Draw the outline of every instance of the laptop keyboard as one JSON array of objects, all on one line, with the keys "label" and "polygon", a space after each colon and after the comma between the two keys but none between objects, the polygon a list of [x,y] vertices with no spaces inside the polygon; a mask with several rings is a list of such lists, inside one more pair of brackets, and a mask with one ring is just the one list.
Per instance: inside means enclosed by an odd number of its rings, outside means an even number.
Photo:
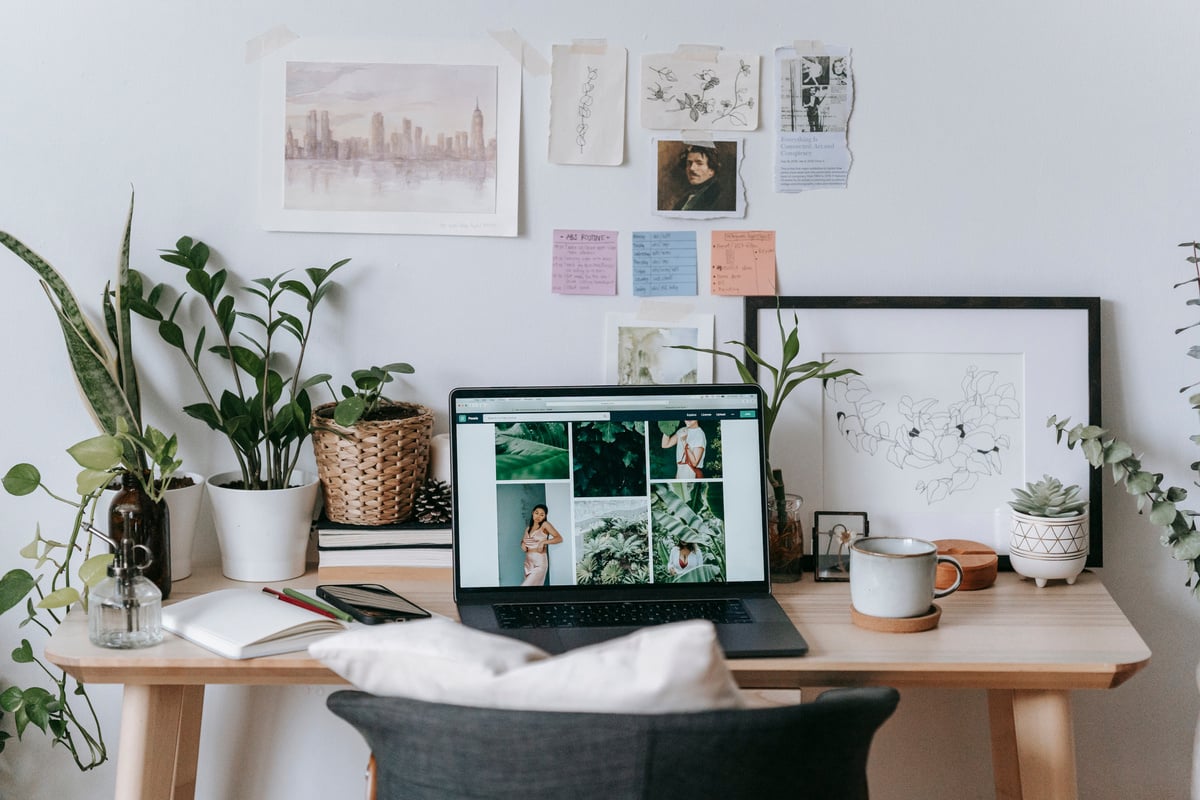
[{"label": "laptop keyboard", "polygon": [[718,600],[565,603],[525,604],[502,604],[494,606],[499,626],[504,629],[537,628],[634,626],[646,626],[695,619],[707,619],[716,624],[730,624],[751,623],[753,619],[740,599],[722,599]]}]

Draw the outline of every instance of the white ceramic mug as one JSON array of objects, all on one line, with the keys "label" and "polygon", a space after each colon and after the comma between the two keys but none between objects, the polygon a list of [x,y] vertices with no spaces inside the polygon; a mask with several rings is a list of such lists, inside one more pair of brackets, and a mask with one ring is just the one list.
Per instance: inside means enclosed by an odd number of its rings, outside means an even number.
[{"label": "white ceramic mug", "polygon": [[[850,547],[850,583],[852,604],[859,613],[882,618],[900,618],[922,616],[930,611],[933,600],[950,594],[961,585],[963,574],[961,566],[953,557],[938,555],[936,544],[922,539],[902,537],[864,537],[855,541]],[[957,573],[954,583],[944,591],[934,589],[937,563],[949,563]]]}]

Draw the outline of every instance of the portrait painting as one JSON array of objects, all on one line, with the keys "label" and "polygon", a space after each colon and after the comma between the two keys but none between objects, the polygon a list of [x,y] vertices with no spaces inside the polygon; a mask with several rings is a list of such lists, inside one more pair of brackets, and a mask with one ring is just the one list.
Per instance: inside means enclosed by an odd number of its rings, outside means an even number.
[{"label": "portrait painting", "polygon": [[659,139],[655,141],[656,170],[655,213],[659,215],[696,218],[745,217],[744,194],[739,173],[741,154],[741,140],[727,140],[699,141]]}]

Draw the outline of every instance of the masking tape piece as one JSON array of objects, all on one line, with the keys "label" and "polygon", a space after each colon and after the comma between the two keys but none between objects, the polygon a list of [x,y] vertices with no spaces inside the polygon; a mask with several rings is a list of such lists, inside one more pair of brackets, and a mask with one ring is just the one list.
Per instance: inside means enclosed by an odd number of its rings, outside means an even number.
[{"label": "masking tape piece", "polygon": [[696,145],[711,148],[714,146],[714,140],[711,132],[705,131],[686,130],[680,132],[680,140],[687,145]]},{"label": "masking tape piece", "polygon": [[255,62],[300,38],[285,26],[280,25],[246,42],[245,63],[249,64]]},{"label": "masking tape piece", "polygon": [[693,306],[689,304],[672,303],[659,301],[646,300],[641,302],[636,313],[636,320],[644,321],[678,322],[693,313]]},{"label": "masking tape piece", "polygon": [[604,55],[607,51],[608,46],[605,39],[575,39],[570,46],[569,52],[573,54],[592,55]]},{"label": "masking tape piece", "polygon": [[803,54],[824,55],[828,54],[822,40],[794,40],[793,47],[797,54]]},{"label": "masking tape piece", "polygon": [[721,48],[721,46],[709,45],[688,44],[690,45],[681,45],[676,49],[674,56],[681,59],[695,61],[711,62],[715,63],[718,59]]},{"label": "masking tape piece", "polygon": [[524,70],[532,75],[543,76],[550,74],[550,63],[530,45],[513,29],[488,31],[489,35],[501,46],[521,65]]}]

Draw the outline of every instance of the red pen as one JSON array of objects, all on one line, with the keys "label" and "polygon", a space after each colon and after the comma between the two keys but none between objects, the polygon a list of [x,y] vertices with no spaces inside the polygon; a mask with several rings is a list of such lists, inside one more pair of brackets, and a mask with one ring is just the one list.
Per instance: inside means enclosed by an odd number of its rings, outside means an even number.
[{"label": "red pen", "polygon": [[263,586],[262,591],[274,596],[278,599],[321,615],[333,619],[337,619],[334,615],[324,610],[303,602],[270,587]]}]

